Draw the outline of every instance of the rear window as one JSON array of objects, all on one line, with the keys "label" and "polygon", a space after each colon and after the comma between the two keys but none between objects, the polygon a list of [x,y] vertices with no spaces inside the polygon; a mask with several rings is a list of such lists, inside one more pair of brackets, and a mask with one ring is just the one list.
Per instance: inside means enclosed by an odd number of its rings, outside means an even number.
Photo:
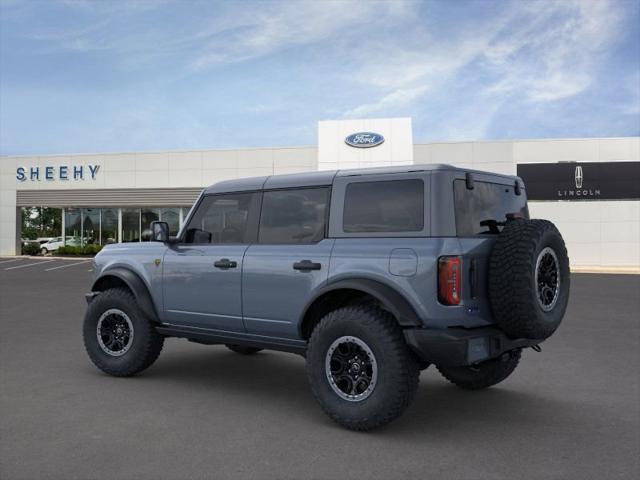
[{"label": "rear window", "polygon": [[343,231],[347,233],[376,232],[411,232],[422,231],[424,227],[424,182],[418,179],[364,182],[355,182],[347,185],[344,204]]},{"label": "rear window", "polygon": [[505,222],[507,213],[517,213],[527,218],[529,217],[525,194],[516,195],[512,186],[476,181],[472,190],[467,189],[465,180],[454,180],[455,207],[456,227],[458,236],[469,236],[492,233],[490,226],[482,226],[481,222],[488,220],[494,220],[498,222]]}]

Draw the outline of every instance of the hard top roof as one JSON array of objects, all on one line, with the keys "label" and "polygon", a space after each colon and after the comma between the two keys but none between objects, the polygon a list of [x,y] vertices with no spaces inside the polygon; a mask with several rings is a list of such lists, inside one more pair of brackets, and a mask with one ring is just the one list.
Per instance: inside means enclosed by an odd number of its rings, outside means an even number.
[{"label": "hard top roof", "polygon": [[[451,171],[474,172],[475,170],[457,167],[445,164],[416,164],[398,166],[365,168],[338,170],[305,172],[301,173],[244,178],[222,181],[207,187],[204,192],[206,194],[239,191],[246,191],[264,189],[289,188],[294,187],[332,185],[334,177],[392,174],[428,171]],[[494,174],[502,177],[506,175]],[[481,172],[487,174],[491,172]]]}]

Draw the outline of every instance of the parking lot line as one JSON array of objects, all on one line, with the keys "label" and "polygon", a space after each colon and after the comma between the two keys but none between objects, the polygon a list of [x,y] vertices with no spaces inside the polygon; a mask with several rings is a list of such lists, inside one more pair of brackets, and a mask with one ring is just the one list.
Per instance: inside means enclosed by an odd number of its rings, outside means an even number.
[{"label": "parking lot line", "polygon": [[20,265],[7,268],[3,269],[6,270],[11,270],[16,269],[23,268],[36,265],[41,265],[56,261],[53,259],[51,260],[43,261],[39,261],[37,262],[24,265]]},{"label": "parking lot line", "polygon": [[84,261],[79,262],[63,265],[54,267],[43,270],[46,271],[50,271],[64,268],[71,267],[71,266],[84,264],[90,261],[91,260],[86,260]]},{"label": "parking lot line", "polygon": [[0,260],[0,264],[8,263],[13,262],[15,262],[23,259],[19,258],[16,258],[18,259],[14,259],[1,261]]}]

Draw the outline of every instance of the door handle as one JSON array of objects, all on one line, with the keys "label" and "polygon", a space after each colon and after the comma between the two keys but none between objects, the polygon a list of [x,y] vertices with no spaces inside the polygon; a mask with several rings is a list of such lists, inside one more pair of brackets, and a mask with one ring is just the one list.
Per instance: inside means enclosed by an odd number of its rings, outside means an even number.
[{"label": "door handle", "polygon": [[293,265],[293,269],[298,270],[304,271],[315,270],[319,270],[321,269],[321,265],[320,263],[316,263],[309,260],[303,260],[299,262],[295,262]]},{"label": "door handle", "polygon": [[214,267],[222,269],[236,268],[237,266],[237,262],[235,261],[231,261],[226,258],[224,258],[214,262]]}]

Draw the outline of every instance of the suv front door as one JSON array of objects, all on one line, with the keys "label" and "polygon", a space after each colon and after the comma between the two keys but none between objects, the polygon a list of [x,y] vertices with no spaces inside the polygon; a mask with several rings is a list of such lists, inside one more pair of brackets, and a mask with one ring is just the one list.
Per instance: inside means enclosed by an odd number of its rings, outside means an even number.
[{"label": "suv front door", "polygon": [[329,205],[329,187],[309,187],[265,191],[263,195],[258,242],[248,248],[244,260],[242,285],[244,322],[249,334],[294,339],[298,338],[298,319],[312,291],[327,282],[331,251],[334,240],[325,238],[326,222]]},{"label": "suv front door", "polygon": [[164,314],[166,323],[209,329],[237,332],[245,332],[242,317],[241,280],[244,255],[250,243],[255,241],[260,197],[258,193],[236,193],[211,195],[203,197],[185,229],[180,242],[170,247],[164,256],[163,279]]}]

